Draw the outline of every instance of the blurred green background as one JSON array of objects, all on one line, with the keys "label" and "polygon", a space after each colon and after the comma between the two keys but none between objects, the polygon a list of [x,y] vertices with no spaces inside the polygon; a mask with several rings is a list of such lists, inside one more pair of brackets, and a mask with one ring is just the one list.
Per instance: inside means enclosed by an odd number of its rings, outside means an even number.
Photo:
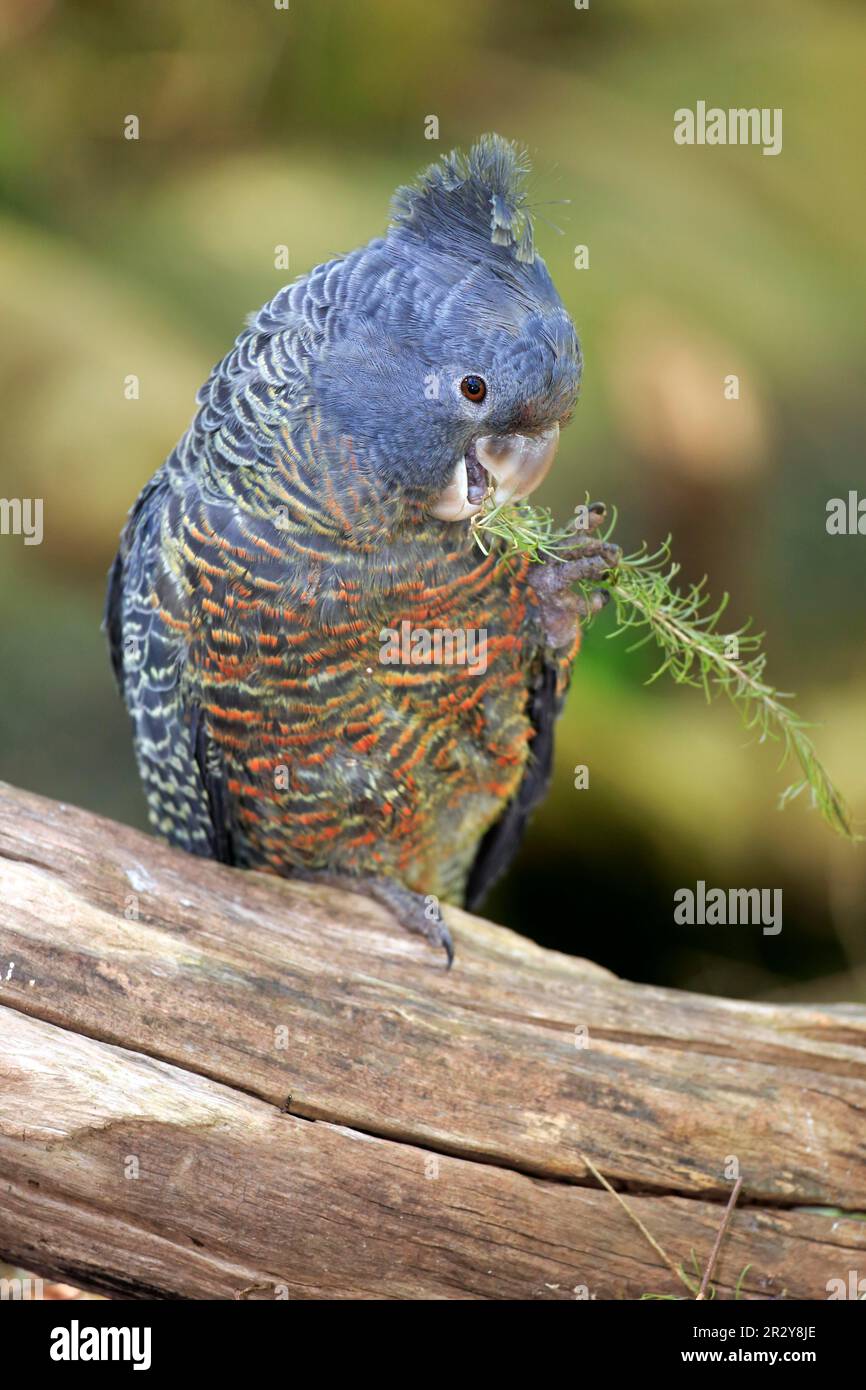
[{"label": "blurred green background", "polygon": [[[45,498],[45,544],[0,537],[0,778],[137,825],[145,824],[125,714],[114,690],[99,627],[104,579],[127,507],[190,421],[195,390],[253,311],[288,278],[381,232],[391,190],[443,151],[491,129],[526,143],[533,157],[538,243],[580,331],[586,360],[583,394],[544,498],[565,515],[587,492],[619,507],[618,538],[627,548],[671,533],[686,575],[732,593],[732,624],[751,616],[769,633],[770,677],[820,723],[816,743],[862,821],[866,821],[866,538],[826,536],[826,500],[866,486],[863,427],[866,356],[862,137],[866,129],[866,8],[855,0],[732,0],[714,7],[691,0],[611,0],[578,12],[568,0],[292,0],[287,12],[267,0],[0,1],[0,265],[2,453],[0,495]],[[839,842],[800,802],[780,815],[774,802],[788,780],[770,749],[751,746],[730,709],[669,685],[643,686],[652,657],[605,640],[609,616],[588,634],[559,737],[556,783],[513,872],[488,905],[490,915],[561,949],[593,957],[629,977],[732,995],[823,1000],[866,999],[866,853]],[[673,892],[702,878],[710,885],[784,888],[784,931],[769,938],[754,927],[674,927]],[[753,147],[676,147],[672,112],[702,99],[711,105],[784,108],[784,152],[772,159]],[[590,790],[573,790],[572,768],[589,765]],[[290,247],[290,274],[273,269],[276,245]],[[724,399],[723,378],[740,375],[740,401]],[[122,138],[126,115],[139,116],[141,139]],[[140,400],[124,399],[124,377],[141,380]],[[574,269],[575,245],[589,246],[589,269]],[[423,138],[428,115],[440,120],[439,142]]]}]

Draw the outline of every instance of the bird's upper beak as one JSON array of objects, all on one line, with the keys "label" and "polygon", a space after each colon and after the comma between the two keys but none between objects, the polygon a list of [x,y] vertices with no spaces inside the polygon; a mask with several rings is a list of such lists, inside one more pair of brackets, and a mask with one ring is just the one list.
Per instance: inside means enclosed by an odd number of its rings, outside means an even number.
[{"label": "bird's upper beak", "polygon": [[457,521],[472,518],[479,510],[489,493],[495,506],[525,498],[540,484],[550,469],[557,449],[560,431],[558,423],[541,433],[531,434],[512,433],[504,436],[481,436],[458,462],[451,480],[430,509],[430,515],[444,521]]}]

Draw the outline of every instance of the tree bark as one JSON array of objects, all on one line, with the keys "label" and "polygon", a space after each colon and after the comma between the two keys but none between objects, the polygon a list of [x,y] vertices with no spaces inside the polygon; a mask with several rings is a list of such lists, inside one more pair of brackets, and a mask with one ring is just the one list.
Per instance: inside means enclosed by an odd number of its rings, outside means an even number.
[{"label": "tree bark", "polygon": [[41,1274],[127,1298],[635,1298],[648,1294],[691,1296],[613,1195],[598,1184],[586,1159],[613,1184],[674,1265],[682,1263],[697,1289],[736,1176],[744,1181],[712,1278],[719,1296],[825,1299],[829,1281],[866,1273],[866,1008],[851,1006],[799,1007],[727,1001],[628,983],[587,962],[546,950],[504,929],[451,909],[457,952],[454,968],[364,897],[230,869],[176,852],[137,832],[0,783],[0,1256]]}]

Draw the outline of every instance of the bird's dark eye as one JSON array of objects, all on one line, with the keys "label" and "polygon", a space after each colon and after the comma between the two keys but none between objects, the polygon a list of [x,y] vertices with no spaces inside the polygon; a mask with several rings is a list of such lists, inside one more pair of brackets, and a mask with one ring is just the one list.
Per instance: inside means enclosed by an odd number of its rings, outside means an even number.
[{"label": "bird's dark eye", "polygon": [[487,388],[485,381],[479,375],[471,374],[464,377],[460,384],[461,393],[470,401],[477,404],[482,402],[486,396]]}]

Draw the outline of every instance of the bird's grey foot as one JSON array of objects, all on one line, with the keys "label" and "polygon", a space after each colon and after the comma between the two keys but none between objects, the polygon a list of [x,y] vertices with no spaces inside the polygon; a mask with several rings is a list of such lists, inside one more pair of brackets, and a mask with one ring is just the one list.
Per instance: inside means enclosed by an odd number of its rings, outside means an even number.
[{"label": "bird's grey foot", "polygon": [[363,880],[362,890],[389,909],[405,929],[425,937],[431,944],[444,950],[449,968],[453,962],[454,950],[452,938],[448,927],[444,920],[438,898],[432,895],[419,894],[388,878],[372,878]]},{"label": "bird's grey foot", "polygon": [[532,567],[528,579],[538,601],[542,625],[547,642],[555,649],[569,646],[577,634],[580,619],[586,619],[603,608],[609,600],[609,592],[601,586],[587,596],[571,589],[575,583],[602,583],[621,561],[621,548],[592,534],[606,517],[606,508],[600,502],[588,506],[585,524],[581,529],[575,529],[573,546],[561,552],[557,558]]},{"label": "bird's grey foot", "polygon": [[454,949],[451,934],[443,918],[438,898],[417,893],[386,877],[364,877],[314,870],[298,870],[293,872],[293,876],[309,882],[317,882],[367,896],[386,907],[406,930],[422,936],[432,945],[444,950],[449,969],[453,961]]}]

